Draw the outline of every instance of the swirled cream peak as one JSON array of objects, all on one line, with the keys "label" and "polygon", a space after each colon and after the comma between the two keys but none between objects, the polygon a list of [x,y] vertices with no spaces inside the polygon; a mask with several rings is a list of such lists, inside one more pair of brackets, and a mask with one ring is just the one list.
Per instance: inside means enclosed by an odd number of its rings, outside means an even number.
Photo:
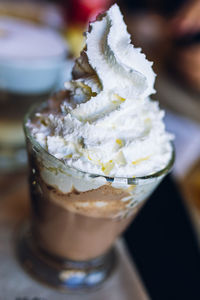
[{"label": "swirled cream peak", "polygon": [[135,48],[130,42],[130,38],[118,6],[114,4],[105,14],[100,15],[96,21],[90,24],[89,30],[86,34],[86,45],[80,56],[76,61],[72,73],[73,79],[65,84],[69,96],[61,102],[60,113],[38,114],[38,125],[32,128],[32,132],[35,137],[47,151],[70,166],[83,171],[108,176],[130,177],[147,175],[160,170],[166,166],[171,157],[172,149],[170,141],[173,139],[172,135],[166,132],[163,120],[164,112],[160,110],[157,102],[153,101],[148,97],[154,92],[154,85],[155,75],[152,69],[152,63],[147,60],[141,49]]},{"label": "swirled cream peak", "polygon": [[145,55],[141,53],[139,48],[134,48],[130,41],[130,35],[129,35],[121,13],[116,3],[108,11],[105,15],[100,15],[97,21],[91,24],[89,30],[86,34],[86,46],[77,60],[73,70],[73,80],[65,85],[66,89],[70,89],[72,98],[76,102],[84,102],[90,99],[85,105],[79,105],[73,110],[73,115],[82,120],[93,120],[97,115],[106,113],[113,109],[112,96],[117,95],[117,100],[130,98],[134,99],[140,97],[146,97],[154,92],[153,84],[154,86],[155,75],[151,67],[153,64],[145,59]]}]

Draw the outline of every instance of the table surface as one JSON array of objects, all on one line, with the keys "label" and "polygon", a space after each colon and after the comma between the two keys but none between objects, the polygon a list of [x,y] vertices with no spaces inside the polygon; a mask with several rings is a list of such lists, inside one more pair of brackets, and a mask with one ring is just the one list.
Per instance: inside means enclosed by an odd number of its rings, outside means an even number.
[{"label": "table surface", "polygon": [[27,183],[25,174],[8,174],[8,175],[0,176],[0,267],[0,300],[51,300],[74,299],[100,300],[104,299],[115,300],[146,300],[150,299],[147,294],[135,267],[134,264],[129,257],[122,240],[117,241],[117,248],[119,255],[119,264],[117,269],[110,279],[106,282],[102,288],[97,291],[84,294],[64,294],[44,286],[30,278],[23,270],[19,264],[15,255],[15,239],[18,229],[22,223],[28,219],[29,213],[29,200]]}]

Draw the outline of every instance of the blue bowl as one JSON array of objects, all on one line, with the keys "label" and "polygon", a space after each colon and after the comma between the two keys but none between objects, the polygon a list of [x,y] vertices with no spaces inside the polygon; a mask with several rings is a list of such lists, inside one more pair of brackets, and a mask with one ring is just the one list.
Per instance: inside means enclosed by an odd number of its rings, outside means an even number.
[{"label": "blue bowl", "polygon": [[18,60],[13,58],[8,60],[6,59],[0,59],[0,90],[16,93],[27,94],[31,94],[44,93],[49,91],[53,89],[58,83],[60,81],[65,67],[66,56],[63,52],[63,54],[57,57],[50,57],[42,59],[35,59],[37,58],[29,59],[22,59]]}]

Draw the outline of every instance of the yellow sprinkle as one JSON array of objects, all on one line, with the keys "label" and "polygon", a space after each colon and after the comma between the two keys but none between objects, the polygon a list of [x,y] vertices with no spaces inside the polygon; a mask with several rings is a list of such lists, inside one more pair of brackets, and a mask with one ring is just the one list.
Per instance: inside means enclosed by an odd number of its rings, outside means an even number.
[{"label": "yellow sprinkle", "polygon": [[135,164],[139,164],[139,163],[148,159],[149,159],[150,156],[146,156],[148,157],[141,158],[132,162],[132,164],[137,165]]},{"label": "yellow sprinkle", "polygon": [[123,141],[120,139],[116,139],[116,143],[120,146],[123,146]]},{"label": "yellow sprinkle", "polygon": [[92,90],[90,86],[83,84],[85,83],[79,82],[79,85],[88,92],[89,95],[94,97],[95,96],[98,94],[96,92],[92,92]]},{"label": "yellow sprinkle", "polygon": [[91,158],[91,157],[88,153],[87,158],[91,161],[93,161],[91,162],[102,167],[103,165],[104,164],[100,162],[102,161],[95,159]]},{"label": "yellow sprinkle", "polygon": [[88,158],[91,162],[92,160],[92,159],[88,154]]},{"label": "yellow sprinkle", "polygon": [[110,171],[114,168],[114,163],[111,159],[110,161],[104,164],[102,164],[102,171],[103,171],[105,175],[109,175]]},{"label": "yellow sprinkle", "polygon": [[122,97],[117,94],[112,95],[118,100],[121,102],[124,102],[126,99]]},{"label": "yellow sprinkle", "polygon": [[114,104],[118,104],[119,102],[116,100],[112,100],[113,105]]},{"label": "yellow sprinkle", "polygon": [[151,119],[150,118],[146,118],[144,121],[147,123],[151,122]]},{"label": "yellow sprinkle", "polygon": [[65,158],[72,158],[72,154],[69,154],[64,157]]}]

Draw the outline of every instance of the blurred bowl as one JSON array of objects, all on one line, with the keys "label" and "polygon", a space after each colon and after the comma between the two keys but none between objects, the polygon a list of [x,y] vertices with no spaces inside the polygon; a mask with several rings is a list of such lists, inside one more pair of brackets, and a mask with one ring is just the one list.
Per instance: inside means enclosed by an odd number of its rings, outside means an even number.
[{"label": "blurred bowl", "polygon": [[0,89],[3,90],[14,93],[35,94],[45,93],[45,92],[49,91],[57,85],[61,77],[61,75],[65,66],[65,56],[58,56],[58,57],[40,60],[41,59],[33,59],[29,61],[21,60],[14,59],[4,60],[0,58]]},{"label": "blurred bowl", "polygon": [[0,90],[21,94],[39,94],[47,92],[54,88],[58,83],[62,75],[67,55],[67,45],[60,35],[60,34],[43,26],[39,26],[31,23],[19,20],[13,18],[1,17],[0,22]]}]

